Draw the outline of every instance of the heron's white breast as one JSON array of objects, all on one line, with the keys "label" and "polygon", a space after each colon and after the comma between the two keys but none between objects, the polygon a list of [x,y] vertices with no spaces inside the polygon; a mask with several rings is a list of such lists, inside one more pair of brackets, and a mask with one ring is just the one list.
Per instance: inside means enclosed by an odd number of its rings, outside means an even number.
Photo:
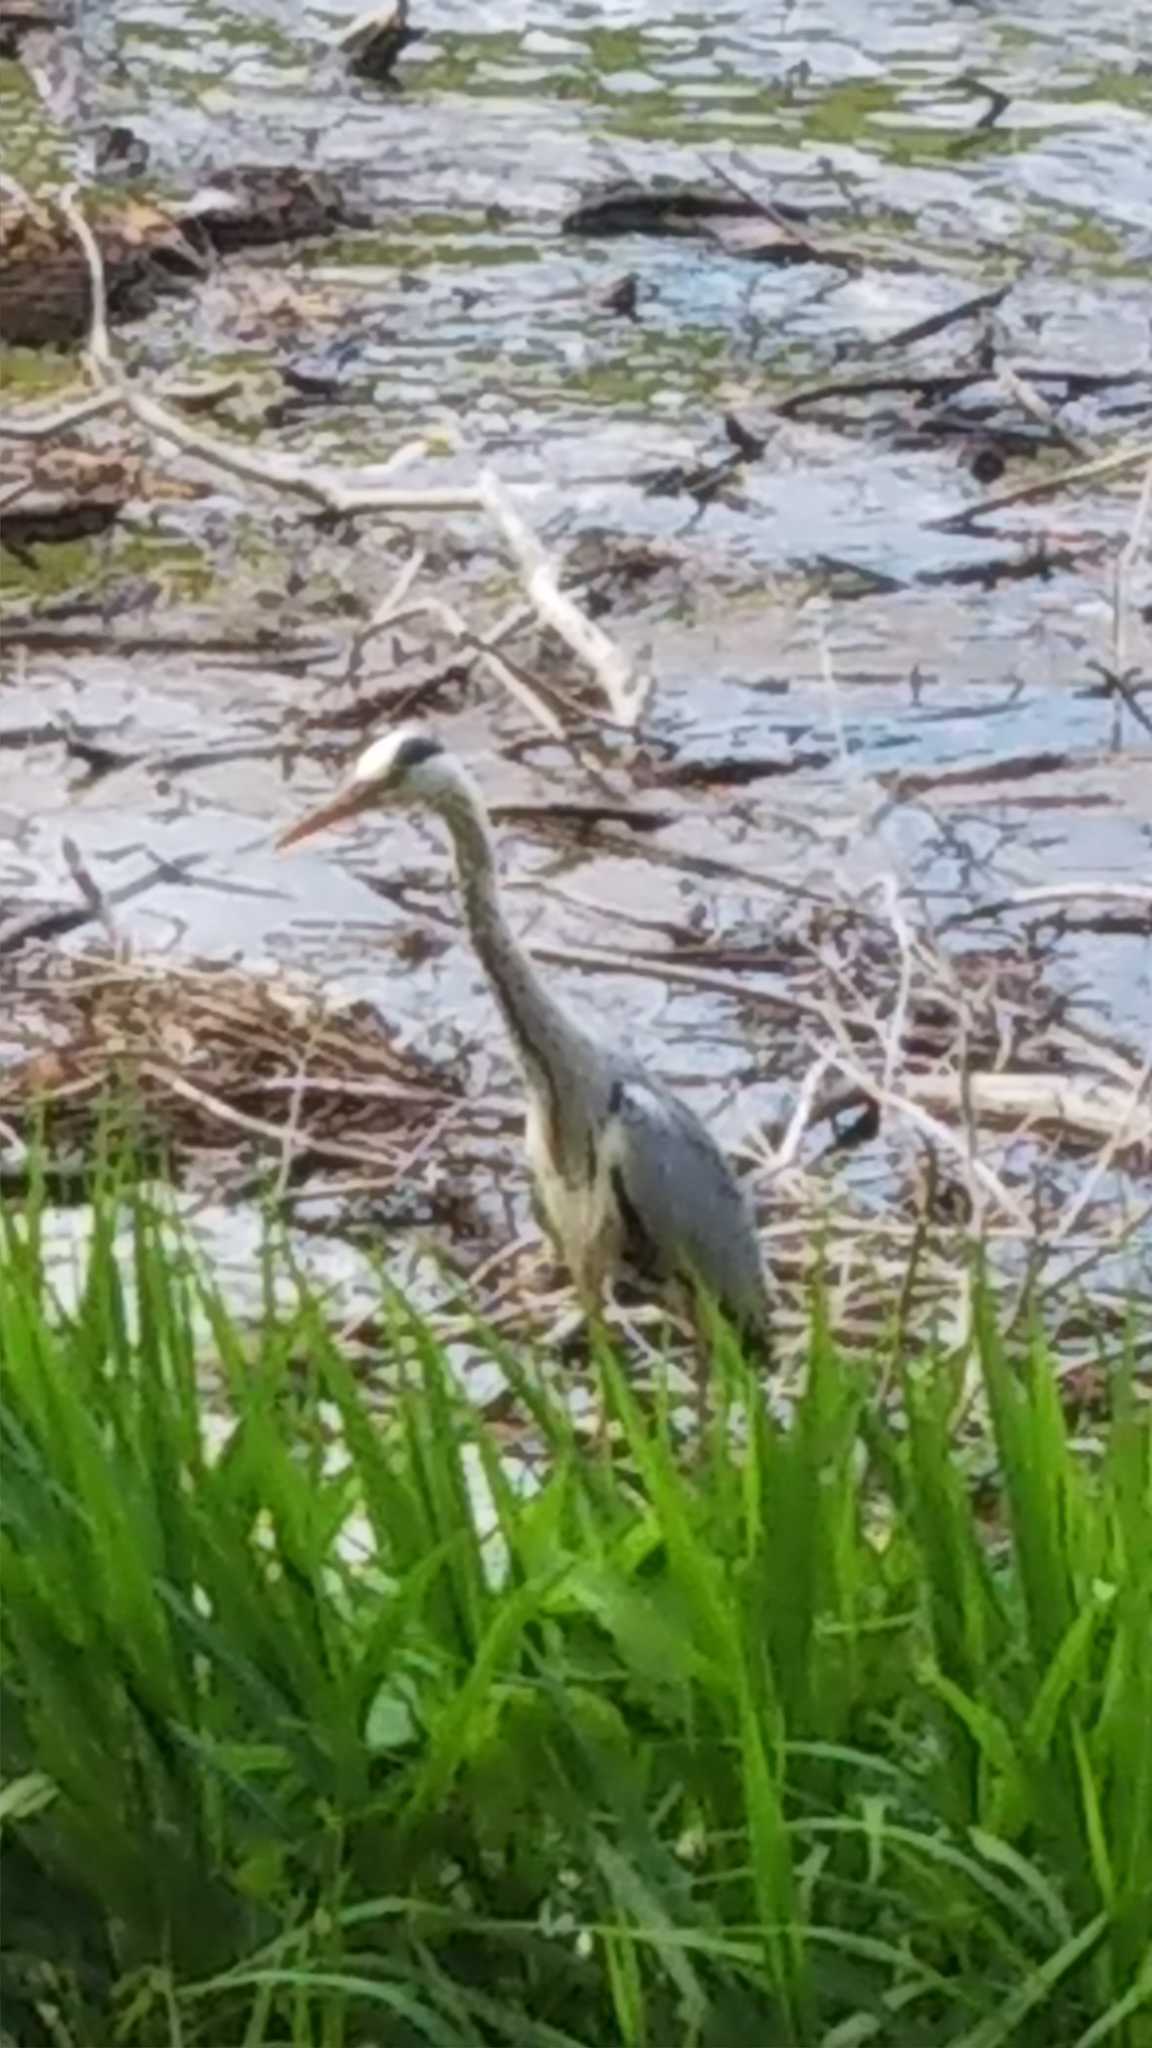
[{"label": "heron's white breast", "polygon": [[565,1179],[552,1161],[543,1117],[535,1102],[528,1109],[525,1138],[528,1161],[549,1226],[578,1287],[598,1291],[618,1262],[621,1237],[620,1217],[612,1183],[613,1150],[610,1144],[600,1143],[596,1148],[596,1168],[591,1178],[572,1183]]}]

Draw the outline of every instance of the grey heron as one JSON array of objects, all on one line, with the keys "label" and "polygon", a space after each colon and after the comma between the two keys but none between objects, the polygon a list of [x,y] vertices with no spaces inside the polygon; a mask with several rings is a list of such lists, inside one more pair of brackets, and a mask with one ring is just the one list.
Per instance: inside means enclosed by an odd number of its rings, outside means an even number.
[{"label": "grey heron", "polygon": [[599,1317],[605,1289],[621,1270],[631,1268],[657,1284],[683,1283],[695,1303],[703,1293],[749,1336],[767,1334],[770,1304],[757,1239],[745,1202],[726,1158],[701,1120],[672,1090],[634,1058],[575,1021],[544,983],[510,928],[501,903],[489,818],[483,797],[461,762],[429,731],[405,726],[369,744],[336,794],[279,835],[278,847],[293,846],[325,828],[378,808],[425,808],[439,816],[451,837],[462,902],[472,942],[501,1011],[523,1075],[527,1096],[526,1149],[542,1216],[590,1318]]}]

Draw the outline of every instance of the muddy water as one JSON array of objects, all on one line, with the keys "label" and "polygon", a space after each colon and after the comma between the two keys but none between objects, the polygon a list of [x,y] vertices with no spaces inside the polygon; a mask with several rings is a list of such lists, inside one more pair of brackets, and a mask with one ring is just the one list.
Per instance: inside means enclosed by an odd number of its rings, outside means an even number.
[{"label": "muddy water", "polygon": [[[1141,474],[1001,513],[976,534],[945,534],[934,524],[982,495],[954,447],[900,447],[872,405],[826,406],[821,418],[775,420],[772,405],[802,380],[864,373],[885,337],[993,285],[1015,281],[997,317],[1002,362],[1148,373],[1152,314],[1152,19],[1147,8],[833,1],[670,10],[653,3],[423,4],[399,93],[352,82],[330,46],[353,13],[266,1],[104,0],[45,81],[80,168],[94,123],[127,123],[150,147],[149,190],[184,190],[235,163],[310,164],[333,172],[372,224],[323,243],[230,256],[192,299],[169,299],[119,343],[138,375],[228,373],[240,390],[221,426],[328,463],[384,460],[414,429],[444,422],[465,445],[411,471],[413,482],[450,483],[492,460],[558,553],[602,562],[645,543],[658,566],[617,600],[605,623],[651,663],[657,683],[640,739],[595,732],[576,758],[486,679],[441,691],[436,713],[499,803],[605,796],[670,813],[654,839],[588,850],[521,826],[507,837],[520,925],[535,942],[570,950],[680,935],[770,939],[807,887],[895,879],[933,918],[1040,883],[1152,879],[1152,736],[1137,714],[1101,693],[1096,662],[1152,671],[1147,556],[1130,550],[1117,654],[1116,564],[1135,522]],[[210,487],[198,502],[142,507],[110,538],[49,551],[8,577],[8,603],[41,637],[10,636],[0,706],[0,897],[14,905],[66,896],[65,833],[109,889],[156,861],[204,855],[192,877],[155,886],[121,915],[138,943],[301,968],[376,999],[420,1043],[502,1070],[490,1005],[454,926],[446,857],[431,827],[368,828],[287,865],[268,851],[270,831],[329,782],[354,698],[344,679],[348,633],[386,589],[418,535],[428,579],[483,627],[516,592],[494,535],[465,517],[324,531],[292,506],[191,467]],[[717,996],[556,965],[566,992],[609,1016],[738,1137],[780,1094],[794,1051]],[[720,170],[763,197],[812,207],[819,234],[870,250],[860,270],[754,263],[702,237],[574,239],[559,226],[585,186],[616,176],[713,179]],[[1152,1026],[1150,943],[1137,933],[1077,934],[1049,949],[1050,972],[1129,1045]],[[644,480],[722,456],[727,410],[770,439],[766,454],[705,508]],[[1149,434],[1149,389],[1137,383],[1076,401],[1060,417],[1090,452]],[[423,680],[451,650],[416,626],[374,652],[359,695]],[[88,778],[53,734],[63,714],[125,756],[125,766]],[[914,368],[954,368],[978,337],[971,322],[904,352]],[[334,397],[284,417],[284,367],[330,373]],[[1039,540],[1073,565],[1017,582],[993,579]],[[680,771],[736,761],[789,771],[695,787]],[[639,283],[634,322],[603,310],[602,293],[628,270]],[[924,790],[915,778],[968,767],[972,777]],[[409,962],[414,929],[437,940],[423,965]],[[287,655],[260,652],[257,631],[291,640]],[[984,564],[987,586],[941,580]],[[195,651],[234,636],[243,654]],[[985,769],[1031,764],[998,782]]]}]

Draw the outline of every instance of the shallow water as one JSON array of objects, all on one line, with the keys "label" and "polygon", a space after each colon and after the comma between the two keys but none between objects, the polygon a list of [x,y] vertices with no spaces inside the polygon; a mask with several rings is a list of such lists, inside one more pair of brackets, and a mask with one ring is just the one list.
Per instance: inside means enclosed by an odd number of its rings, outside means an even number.
[{"label": "shallow water", "polygon": [[[647,542],[670,560],[604,621],[651,662],[657,683],[640,742],[605,737],[592,750],[617,797],[674,814],[646,851],[558,849],[531,831],[508,834],[521,928],[548,945],[652,944],[652,921],[770,938],[795,890],[835,873],[855,889],[892,874],[932,917],[1039,882],[1152,879],[1152,734],[1102,694],[1093,662],[1116,663],[1116,561],[1136,518],[1140,475],[1010,509],[979,535],[945,535],[930,524],[982,495],[952,448],[897,448],[866,409],[825,422],[772,419],[772,403],[801,380],[866,373],[884,336],[1015,277],[997,318],[1001,360],[1066,368],[1150,371],[1152,20],[1147,8],[1002,5],[735,4],[702,13],[653,5],[533,4],[427,4],[397,93],[351,81],[330,45],[356,10],[115,0],[83,14],[77,51],[47,79],[56,112],[75,141],[99,121],[127,122],[150,146],[150,189],[186,189],[234,163],[314,164],[336,172],[374,226],[326,242],[231,255],[191,298],[169,299],[117,342],[139,376],[224,370],[242,379],[234,426],[316,461],[377,462],[417,429],[445,421],[466,446],[412,471],[412,481],[451,482],[491,459],[558,553]],[[445,853],[428,825],[365,829],[287,864],[269,852],[270,831],[329,783],[340,735],[307,723],[341,695],[341,647],[406,559],[408,529],[363,521],[333,536],[291,506],[215,476],[201,501],[140,507],[110,538],[52,551],[7,578],[13,611],[57,604],[59,632],[310,633],[336,657],[296,661],[10,642],[0,699],[0,897],[13,906],[69,895],[59,844],[69,834],[107,889],[161,860],[205,854],[194,877],[157,886],[121,914],[122,930],[140,945],[293,965],[374,996],[420,1042],[502,1058],[489,1001],[454,927]],[[583,188],[614,176],[714,179],[721,170],[758,195],[813,207],[817,233],[874,251],[863,270],[753,264],[704,237],[581,239],[559,232]],[[575,1004],[591,1002],[740,1136],[762,1100],[776,1105],[780,1048],[722,997],[554,967]],[[586,766],[546,739],[493,683],[440,697],[437,716],[500,802],[601,796]],[[1071,934],[1051,949],[1050,972],[1131,1045],[1152,1030],[1152,949],[1146,936]],[[516,592],[498,541],[460,515],[418,526],[428,571],[481,626]],[[646,474],[722,455],[725,410],[773,437],[723,503],[650,493]],[[1095,448],[1149,433],[1148,389],[1120,386],[1062,409],[1062,423]],[[987,589],[917,581],[1016,557],[1036,537],[1078,556],[1074,568]],[[263,406],[284,396],[280,363],[335,367],[342,395],[279,426],[258,426]],[[661,765],[738,759],[822,762],[738,787],[663,786]],[[901,793],[891,778],[1038,755],[1058,757],[1021,779]],[[125,768],[85,781],[50,731],[63,713],[134,759]],[[1124,660],[1152,673],[1148,557],[1139,554],[1126,580]],[[425,673],[420,628],[378,651],[367,688]],[[953,368],[977,337],[971,322],[906,351],[916,367]],[[897,579],[899,589],[842,599],[823,558]],[[627,270],[640,284],[634,324],[602,310],[603,290]],[[418,968],[402,957],[414,924],[451,942]],[[184,770],[181,751],[240,746],[248,757]],[[705,854],[756,879],[710,878],[681,863]],[[88,615],[59,599],[71,575],[91,589]],[[398,902],[367,886],[371,872],[405,885]],[[750,1060],[767,1087],[733,1094]],[[986,128],[989,87],[1009,103]]]}]

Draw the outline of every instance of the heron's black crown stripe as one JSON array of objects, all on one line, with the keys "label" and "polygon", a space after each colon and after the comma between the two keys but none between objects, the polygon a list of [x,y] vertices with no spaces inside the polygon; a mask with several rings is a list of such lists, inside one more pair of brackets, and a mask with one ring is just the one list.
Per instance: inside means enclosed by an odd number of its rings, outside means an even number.
[{"label": "heron's black crown stripe", "polygon": [[419,734],[407,739],[398,751],[394,764],[397,769],[410,769],[435,756],[443,753],[444,749],[440,740],[431,735]]}]

